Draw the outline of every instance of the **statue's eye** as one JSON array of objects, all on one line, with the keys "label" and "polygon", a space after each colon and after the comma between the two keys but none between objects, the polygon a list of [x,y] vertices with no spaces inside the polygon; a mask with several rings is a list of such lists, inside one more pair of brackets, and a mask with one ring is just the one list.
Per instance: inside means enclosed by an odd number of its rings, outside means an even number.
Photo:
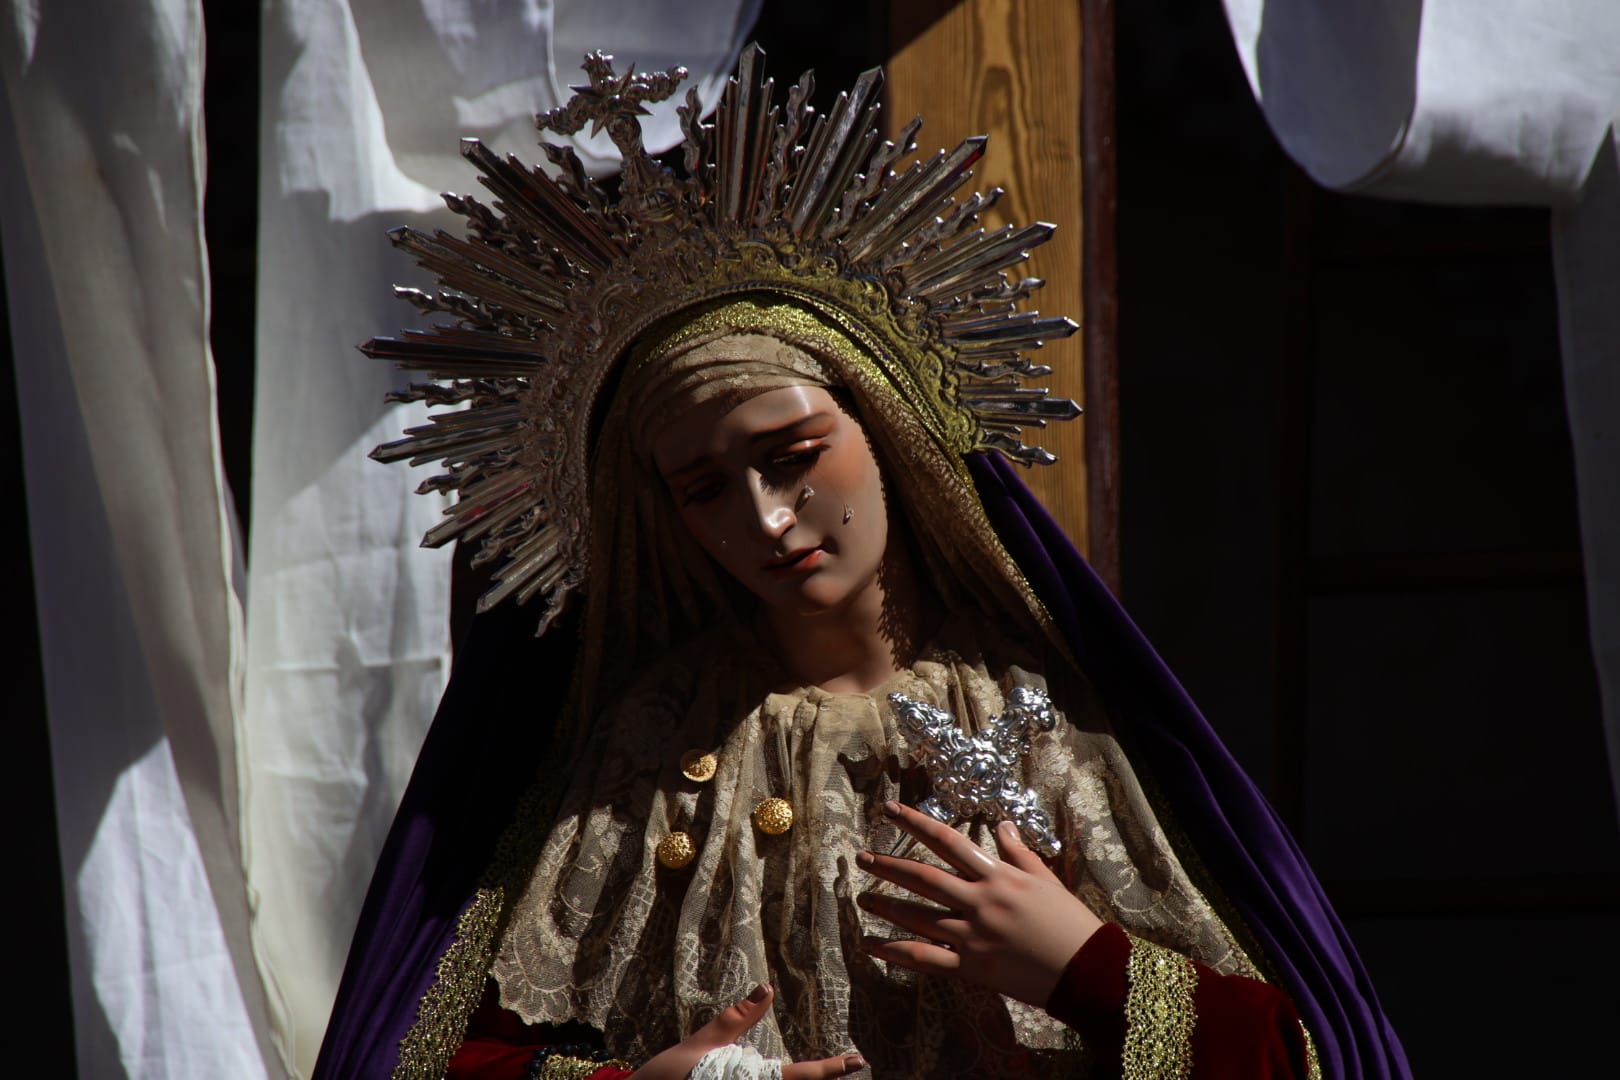
[{"label": "statue's eye", "polygon": [[771,463],[775,468],[801,471],[812,467],[820,456],[829,449],[828,444],[815,440],[805,440],[794,444],[771,458]]},{"label": "statue's eye", "polygon": [[707,503],[717,498],[723,489],[724,485],[722,481],[716,478],[703,481],[695,484],[686,489],[682,494],[682,506]]}]

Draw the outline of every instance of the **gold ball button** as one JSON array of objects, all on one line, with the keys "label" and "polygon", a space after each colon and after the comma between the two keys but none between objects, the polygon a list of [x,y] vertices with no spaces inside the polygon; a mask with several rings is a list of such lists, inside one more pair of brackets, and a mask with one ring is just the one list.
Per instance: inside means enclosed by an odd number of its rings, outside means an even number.
[{"label": "gold ball button", "polygon": [[695,749],[687,752],[681,759],[680,766],[682,774],[689,780],[698,783],[703,783],[712,779],[717,774],[718,760],[715,754]]},{"label": "gold ball button", "polygon": [[753,811],[753,819],[757,827],[768,835],[779,835],[789,831],[793,822],[793,808],[786,799],[771,797],[763,800],[757,804]]},{"label": "gold ball button", "polygon": [[682,869],[692,862],[696,854],[696,846],[691,836],[683,831],[674,831],[660,841],[656,848],[656,856],[661,865],[672,870]]}]

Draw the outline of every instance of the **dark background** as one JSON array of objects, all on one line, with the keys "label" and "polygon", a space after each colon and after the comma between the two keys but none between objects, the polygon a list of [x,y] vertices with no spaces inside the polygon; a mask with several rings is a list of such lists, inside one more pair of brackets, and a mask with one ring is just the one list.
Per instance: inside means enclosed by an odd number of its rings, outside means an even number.
[{"label": "dark background", "polygon": [[[1546,210],[1433,207],[1341,197],[1320,190],[1281,154],[1248,90],[1217,0],[1137,0],[1119,5],[1116,37],[1122,598],[1237,755],[1288,819],[1348,925],[1418,1074],[1577,1076],[1604,1060],[1620,947],[1620,838],[1607,774],[1585,615],[1571,456],[1563,405]],[[0,800],[25,875],[5,892],[12,960],[28,988],[11,1012],[16,1031],[53,1055],[42,1075],[72,1075],[72,1030],[48,747],[26,530],[16,523],[3,556],[13,648],[7,698],[15,765]],[[258,81],[257,13],[209,0],[206,103],[209,185],[206,212],[225,463],[246,535],[252,407]],[[770,2],[758,30],[780,87],[814,63],[822,101],[888,53],[883,7],[838,0],[817,5]],[[0,480],[14,507],[25,507],[9,329],[0,326]]]},{"label": "dark background", "polygon": [[1350,930],[1418,1075],[1573,1076],[1604,1071],[1610,1055],[1593,1040],[1558,1035],[1608,1025],[1616,996],[1602,972],[1620,962],[1620,847],[1586,620],[1570,442],[1564,412],[1547,210],[1425,207],[1333,195],[1318,188],[1282,155],[1248,89],[1217,2],[1138,0],[1118,5],[1119,260],[1123,599],[1244,764],[1285,814]]}]

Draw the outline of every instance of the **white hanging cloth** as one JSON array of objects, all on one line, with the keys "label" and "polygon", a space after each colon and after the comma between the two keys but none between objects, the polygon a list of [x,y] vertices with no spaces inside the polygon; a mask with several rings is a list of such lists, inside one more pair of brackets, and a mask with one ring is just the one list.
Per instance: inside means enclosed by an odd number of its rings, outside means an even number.
[{"label": "white hanging cloth", "polygon": [[1225,0],[1229,23],[1253,92],[1285,151],[1322,185],[1353,193],[1440,203],[1540,204],[1553,207],[1553,243],[1566,400],[1574,452],[1590,629],[1617,801],[1620,806],[1620,423],[1620,180],[1616,166],[1616,124],[1620,119],[1620,4],[1606,0]]},{"label": "white hanging cloth", "polygon": [[[386,230],[397,225],[458,228],[436,192],[484,194],[457,150],[460,136],[480,136],[497,151],[543,163],[532,115],[567,101],[585,52],[601,49],[646,71],[684,64],[707,107],[712,107],[757,14],[757,0],[713,0],[680,6],[649,0],[499,3],[470,0],[270,0],[264,17],[258,345],[243,783],[247,877],[258,904],[253,938],[263,965],[278,1045],[294,1073],[308,1072],[318,1048],[366,884],[448,672],[448,553],[417,546],[445,505],[412,493],[423,474],[370,462],[366,453],[423,415],[383,400],[410,376],[356,354],[354,345],[413,323],[414,309],[392,297],[392,284],[433,284],[387,243]],[[655,151],[679,141],[675,99],[654,107],[645,141]],[[604,143],[575,142],[588,164],[608,162]]]},{"label": "white hanging cloth", "polygon": [[[579,53],[601,46],[652,67],[685,62],[709,104],[757,12],[754,0],[681,7],[646,3],[357,2],[272,0],[265,8],[258,413],[256,417],[251,636],[243,642],[241,559],[219,456],[202,222],[202,12],[197,0],[91,0],[74,8],[8,0],[0,46],[7,109],[0,113],[0,219],[19,393],[69,933],[77,1061],[83,1076],[271,1078],[306,1070],[315,1052],[370,868],[445,676],[448,563],[415,545],[435,513],[396,470],[370,465],[363,454],[409,421],[381,400],[402,376],[356,357],[352,345],[409,321],[388,286],[412,275],[383,238],[385,226],[438,220],[436,186],[467,186],[455,145],[467,133],[534,157],[527,115],[563,100]],[[658,121],[666,144],[676,141],[672,111]]]},{"label": "white hanging cloth", "polygon": [[91,0],[71,7],[11,0],[0,36],[6,109],[0,117],[0,223],[16,366],[66,911],[77,1063],[82,1076],[139,1078],[264,1077],[264,1003],[247,942],[248,900],[240,872],[236,756],[241,630],[233,543],[215,419],[213,368],[207,342],[208,284],[202,232],[202,13],[198,0]]}]

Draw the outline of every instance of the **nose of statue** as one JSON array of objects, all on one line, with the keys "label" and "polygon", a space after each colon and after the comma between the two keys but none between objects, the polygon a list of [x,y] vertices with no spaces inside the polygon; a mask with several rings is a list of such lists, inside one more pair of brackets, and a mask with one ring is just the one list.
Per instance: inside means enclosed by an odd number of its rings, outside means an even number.
[{"label": "nose of statue", "polygon": [[762,478],[756,478],[752,488],[755,515],[760,529],[770,541],[779,541],[796,522],[796,517],[792,508],[779,493],[772,492],[763,482]]},{"label": "nose of statue", "polygon": [[760,523],[763,530],[770,539],[779,540],[796,522],[791,509],[785,506],[780,506],[761,510]]}]

